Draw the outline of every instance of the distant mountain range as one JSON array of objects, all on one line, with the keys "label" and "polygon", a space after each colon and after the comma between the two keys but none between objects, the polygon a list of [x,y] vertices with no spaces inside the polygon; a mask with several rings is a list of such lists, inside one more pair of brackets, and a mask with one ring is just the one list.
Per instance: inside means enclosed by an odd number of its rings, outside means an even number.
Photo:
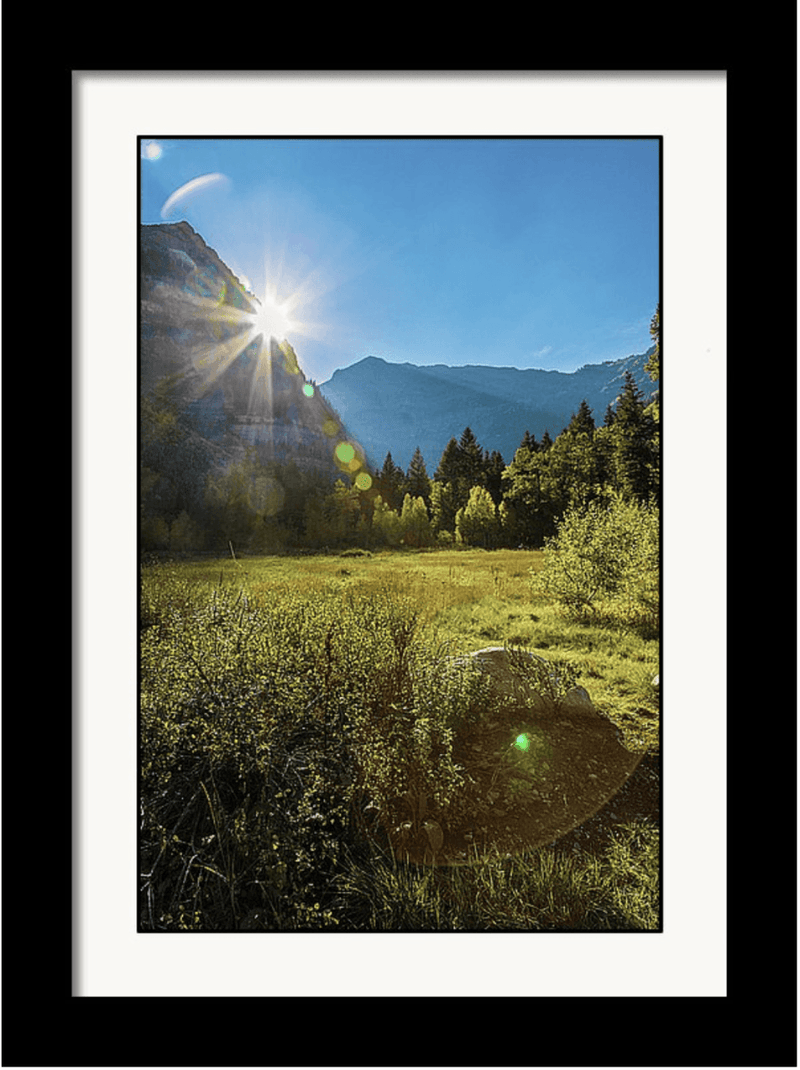
[{"label": "distant mountain range", "polygon": [[406,469],[418,445],[431,478],[451,437],[459,438],[465,427],[469,426],[484,450],[500,452],[507,465],[512,461],[527,429],[539,441],[546,429],[554,440],[585,399],[598,426],[602,424],[609,404],[614,405],[623,387],[625,373],[630,370],[645,398],[651,398],[659,389],[643,368],[654,348],[644,353],[598,364],[588,364],[572,373],[508,367],[393,364],[373,355],[336,372],[319,389],[366,451],[369,462],[379,470],[389,451],[395,463]]}]

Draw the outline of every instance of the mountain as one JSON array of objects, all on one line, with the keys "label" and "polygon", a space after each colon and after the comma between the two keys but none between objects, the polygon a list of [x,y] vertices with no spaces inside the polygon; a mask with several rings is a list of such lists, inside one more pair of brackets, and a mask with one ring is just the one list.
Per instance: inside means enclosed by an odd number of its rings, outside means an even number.
[{"label": "mountain", "polygon": [[657,393],[659,383],[651,381],[643,367],[654,348],[645,353],[595,365],[589,364],[572,373],[508,367],[393,364],[373,355],[337,372],[319,388],[366,450],[368,461],[379,470],[388,451],[396,464],[406,469],[418,445],[431,477],[449,440],[469,426],[483,449],[500,452],[506,463],[510,463],[527,430],[539,440],[547,429],[553,439],[565,428],[583,400],[591,407],[596,425],[602,425],[608,405],[614,405],[621,391],[627,370],[631,372],[646,399]]},{"label": "mountain", "polygon": [[[140,393],[143,398],[157,398],[180,416],[183,446],[191,441],[192,453],[210,470],[224,468],[242,460],[251,446],[262,464],[290,464],[303,471],[334,478],[344,470],[351,474],[363,464],[363,449],[353,439],[330,404],[305,377],[292,347],[286,341],[266,340],[258,325],[259,302],[186,221],[170,224],[144,225],[140,227]],[[336,451],[344,441],[352,444],[355,459],[342,462]]]}]

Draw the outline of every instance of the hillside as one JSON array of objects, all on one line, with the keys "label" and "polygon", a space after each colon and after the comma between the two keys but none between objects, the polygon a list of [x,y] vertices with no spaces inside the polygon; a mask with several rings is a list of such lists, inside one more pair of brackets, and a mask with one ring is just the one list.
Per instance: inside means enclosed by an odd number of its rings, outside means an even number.
[{"label": "hillside", "polygon": [[527,430],[539,440],[546,430],[555,439],[585,399],[593,412],[596,424],[602,424],[608,404],[615,404],[627,371],[631,371],[645,397],[650,397],[659,389],[643,369],[652,350],[645,353],[595,365],[589,364],[572,373],[508,367],[393,364],[373,355],[337,372],[319,388],[364,447],[372,464],[380,467],[387,452],[391,452],[394,462],[405,468],[418,445],[432,473],[448,441],[469,426],[484,449],[499,451],[508,464]]}]

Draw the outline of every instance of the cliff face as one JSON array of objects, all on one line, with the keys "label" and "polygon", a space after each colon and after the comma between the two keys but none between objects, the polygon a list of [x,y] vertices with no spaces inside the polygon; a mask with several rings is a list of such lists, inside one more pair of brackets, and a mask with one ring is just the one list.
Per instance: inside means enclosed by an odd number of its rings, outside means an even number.
[{"label": "cliff face", "polygon": [[244,348],[257,308],[254,300],[216,254],[186,222],[142,227],[140,232],[140,390],[145,394],[166,376],[179,376],[182,392],[188,397],[202,391],[202,379],[207,378],[211,363],[221,361],[223,352],[233,353],[235,347]]},{"label": "cliff face", "polygon": [[[292,464],[301,470],[335,478],[343,472],[336,460],[336,446],[349,437],[334,409],[306,379],[290,344],[266,338],[257,329],[258,301],[187,223],[141,226],[140,265],[140,392],[143,397],[159,391],[194,434],[203,440],[214,465],[226,467],[253,447],[261,464]],[[356,456],[363,459],[363,453],[355,442]]]}]

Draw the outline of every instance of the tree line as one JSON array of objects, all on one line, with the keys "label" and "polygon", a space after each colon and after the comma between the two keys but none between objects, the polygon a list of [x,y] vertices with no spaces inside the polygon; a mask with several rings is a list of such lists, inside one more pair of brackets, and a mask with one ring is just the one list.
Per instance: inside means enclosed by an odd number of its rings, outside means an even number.
[{"label": "tree line", "polygon": [[[461,546],[538,548],[544,545],[568,510],[584,509],[611,496],[639,504],[660,497],[660,415],[658,399],[647,402],[631,373],[627,371],[619,397],[609,405],[599,426],[585,400],[554,439],[546,430],[539,441],[527,430],[508,465],[499,452],[483,449],[469,426],[447,443],[432,477],[418,446],[406,471],[387,453],[380,471],[370,477],[342,474],[334,484],[293,464],[262,463],[254,449],[222,472],[201,462],[202,440],[182,431],[180,414],[161,399],[145,403],[142,414],[142,549],[199,550],[225,549],[229,542],[241,549],[265,553],[296,549]],[[657,308],[650,329],[656,348],[645,369],[654,382],[660,377],[660,312]]]}]

